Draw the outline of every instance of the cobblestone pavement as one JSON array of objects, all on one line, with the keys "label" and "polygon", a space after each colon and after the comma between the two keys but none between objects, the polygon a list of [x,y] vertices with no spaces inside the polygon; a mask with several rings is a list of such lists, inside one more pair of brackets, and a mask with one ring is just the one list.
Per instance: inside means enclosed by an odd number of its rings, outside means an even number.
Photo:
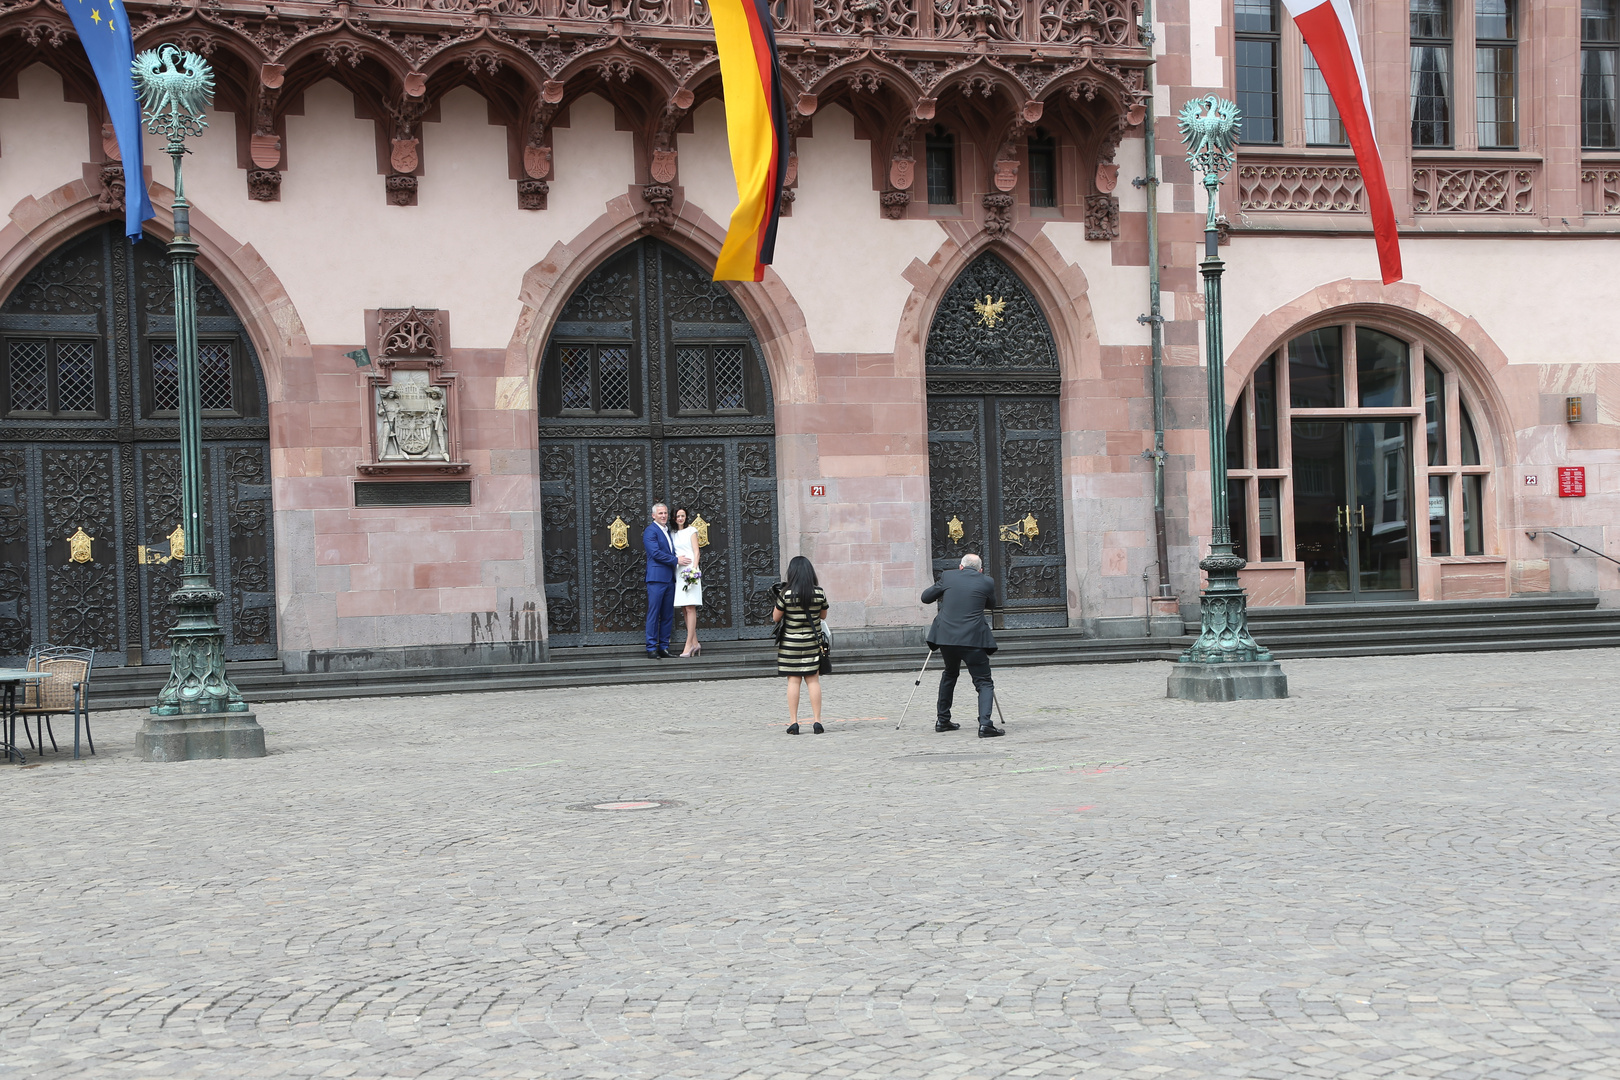
[{"label": "cobblestone pavement", "polygon": [[[572,1077],[1544,1078],[1620,1076],[1617,651],[1288,661],[1292,699],[1210,706],[1164,700],[1167,664],[1009,669],[999,674],[1009,738],[931,732],[927,682],[905,730],[895,731],[910,675],[829,677],[827,735],[784,738],[780,680],[269,705],[259,708],[273,751],[268,760],[146,765],[133,756],[137,713],[98,716],[99,758],[0,770],[8,826],[0,875],[0,1074],[9,1077]],[[662,809],[594,811],[574,807],[618,800],[672,800]]]}]

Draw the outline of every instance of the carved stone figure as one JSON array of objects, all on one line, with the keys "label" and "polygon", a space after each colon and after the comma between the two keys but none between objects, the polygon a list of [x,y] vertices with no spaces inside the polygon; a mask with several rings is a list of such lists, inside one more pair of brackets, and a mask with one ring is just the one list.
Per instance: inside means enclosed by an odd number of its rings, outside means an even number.
[{"label": "carved stone figure", "polygon": [[379,461],[449,461],[448,424],[444,389],[428,384],[427,372],[395,372],[392,384],[378,390],[377,401]]}]

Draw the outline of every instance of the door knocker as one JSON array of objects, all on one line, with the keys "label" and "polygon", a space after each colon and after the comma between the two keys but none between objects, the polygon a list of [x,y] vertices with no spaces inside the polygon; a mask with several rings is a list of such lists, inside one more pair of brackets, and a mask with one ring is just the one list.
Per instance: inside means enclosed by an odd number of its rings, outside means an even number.
[{"label": "door knocker", "polygon": [[624,549],[629,546],[628,535],[628,527],[621,517],[616,515],[614,521],[609,525],[610,537],[610,546],[615,549]]},{"label": "door knocker", "polygon": [[699,548],[706,547],[710,544],[708,533],[710,523],[704,520],[701,514],[697,514],[690,520],[690,527],[696,531],[696,541]]},{"label": "door knocker", "polygon": [[953,514],[953,516],[947,523],[947,535],[954,545],[963,539],[965,534],[963,524],[959,517]]}]

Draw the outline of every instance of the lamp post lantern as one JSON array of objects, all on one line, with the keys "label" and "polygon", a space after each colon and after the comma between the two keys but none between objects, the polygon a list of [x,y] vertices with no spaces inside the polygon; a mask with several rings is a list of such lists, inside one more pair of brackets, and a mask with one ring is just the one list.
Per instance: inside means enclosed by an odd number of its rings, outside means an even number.
[{"label": "lamp post lantern", "polygon": [[170,632],[171,672],[136,739],[143,759],[156,761],[265,756],[263,729],[225,673],[224,638],[215,611],[223,596],[212,584],[207,555],[202,483],[201,404],[194,266],[199,248],[190,235],[189,206],[183,188],[182,164],[187,136],[200,136],[206,127],[205,110],[213,103],[213,71],[203,58],[170,44],[135,56],[132,72],[149,133],[165,136],[174,167],[173,238],[167,247],[174,279],[174,319],[178,373],[178,401],[182,519],[170,553],[181,561],[181,585],[171,596],[178,616]]},{"label": "lamp post lantern", "polygon": [[1247,564],[1232,548],[1227,490],[1224,371],[1221,284],[1224,263],[1218,254],[1217,195],[1223,176],[1235,164],[1235,144],[1239,115],[1236,104],[1211,95],[1186,103],[1178,118],[1180,132],[1187,147],[1187,161],[1196,174],[1201,174],[1208,198],[1204,256],[1199,265],[1204,284],[1210,456],[1212,533],[1209,554],[1198,563],[1207,575],[1207,585],[1201,595],[1201,625],[1199,638],[1180,658],[1168,680],[1168,697],[1204,701],[1287,697],[1286,676],[1269,652],[1256,643],[1247,627],[1246,596],[1237,572]]}]

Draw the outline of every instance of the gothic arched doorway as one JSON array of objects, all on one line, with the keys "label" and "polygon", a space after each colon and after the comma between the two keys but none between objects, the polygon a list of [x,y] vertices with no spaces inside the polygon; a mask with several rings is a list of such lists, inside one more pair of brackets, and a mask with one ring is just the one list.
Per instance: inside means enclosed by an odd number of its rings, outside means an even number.
[{"label": "gothic arched doorway", "polygon": [[704,602],[698,625],[705,640],[765,636],[771,627],[771,585],[779,579],[775,449],[771,386],[758,342],[742,310],[709,274],[664,243],[644,238],[612,256],[571,294],[545,347],[539,381],[543,556],[551,643],[561,645],[641,642],[645,617],[643,531],[654,501],[685,506],[706,523],[708,544],[701,548]]},{"label": "gothic arched doorway", "polygon": [[946,290],[929,329],[925,356],[927,384],[933,571],[955,568],[964,552],[979,553],[997,585],[998,626],[1068,626],[1061,484],[1060,376],[1056,346],[1048,322],[1029,290],[1003,259],[986,252],[974,260]]},{"label": "gothic arched doorway", "polygon": [[[0,305],[0,574],[0,659],[24,656],[32,643],[72,644],[97,648],[97,664],[168,664],[168,633],[175,619],[169,596],[179,585],[179,561],[165,561],[180,515],[176,361],[172,277],[163,245],[145,237],[132,246],[114,222],[67,241],[31,271]],[[198,296],[205,502],[213,582],[227,597],[218,610],[230,661],[276,656],[266,389],[246,330],[217,288],[199,271]]]}]

